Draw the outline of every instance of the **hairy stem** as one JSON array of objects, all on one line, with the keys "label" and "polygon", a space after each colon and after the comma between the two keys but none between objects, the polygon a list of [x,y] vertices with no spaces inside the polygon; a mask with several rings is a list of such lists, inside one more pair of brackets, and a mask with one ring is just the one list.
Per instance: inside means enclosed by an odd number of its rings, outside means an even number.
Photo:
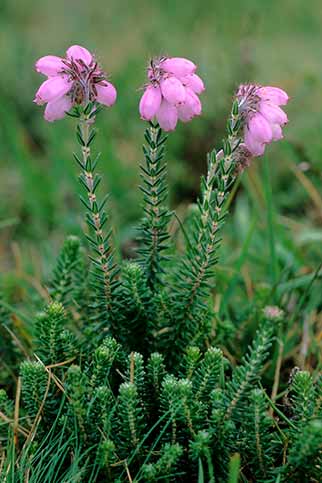
[{"label": "hairy stem", "polygon": [[99,311],[99,316],[105,318],[107,314],[111,312],[113,299],[113,292],[118,283],[116,279],[118,271],[113,260],[113,252],[110,241],[111,235],[111,229],[104,233],[104,227],[109,218],[104,210],[107,196],[99,203],[96,192],[101,180],[100,176],[95,171],[98,158],[93,161],[91,153],[91,145],[96,133],[92,126],[95,118],[93,109],[86,113],[87,107],[80,117],[79,124],[77,130],[77,137],[78,141],[81,146],[82,157],[75,156],[76,160],[81,168],[81,173],[79,177],[80,183],[86,192],[87,198],[80,197],[87,210],[86,215],[86,221],[90,231],[86,236],[92,249],[92,254],[90,258],[93,264],[93,268],[94,280],[93,284],[97,292]]},{"label": "hairy stem", "polygon": [[167,247],[167,241],[169,237],[167,228],[170,215],[168,208],[162,205],[166,199],[168,190],[166,180],[166,165],[162,163],[164,152],[164,145],[166,138],[163,134],[161,129],[158,125],[150,124],[145,133],[145,137],[149,147],[144,147],[145,164],[141,166],[141,175],[143,184],[140,188],[143,194],[145,218],[141,226],[141,246],[139,250],[140,255],[140,263],[145,271],[150,288],[153,292],[161,282],[161,275],[163,271],[162,263],[165,259],[162,253]]}]

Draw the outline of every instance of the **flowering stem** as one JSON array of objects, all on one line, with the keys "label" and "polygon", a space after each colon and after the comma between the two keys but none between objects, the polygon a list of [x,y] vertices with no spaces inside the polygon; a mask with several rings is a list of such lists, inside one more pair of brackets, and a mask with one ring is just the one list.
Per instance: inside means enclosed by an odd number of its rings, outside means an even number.
[{"label": "flowering stem", "polygon": [[166,242],[170,238],[167,229],[169,219],[171,215],[167,207],[161,206],[165,201],[167,196],[166,171],[166,165],[162,163],[166,138],[163,134],[159,124],[155,125],[151,122],[149,127],[145,130],[145,138],[149,147],[143,146],[145,161],[144,167],[141,164],[141,176],[144,184],[140,188],[143,194],[145,218],[142,223],[140,230],[141,234],[140,240],[142,244],[139,250],[141,256],[140,262],[145,271],[150,287],[154,292],[157,285],[161,282],[160,276],[163,271],[161,263],[167,258],[161,254],[168,246]]},{"label": "flowering stem", "polygon": [[90,258],[93,264],[93,284],[96,290],[97,298],[96,309],[98,309],[98,315],[104,322],[112,308],[113,294],[116,287],[119,283],[117,279],[118,269],[113,260],[113,252],[110,241],[112,232],[109,230],[104,234],[103,229],[108,220],[104,207],[108,197],[107,196],[100,202],[98,202],[96,192],[102,178],[95,171],[98,159],[98,155],[93,162],[91,154],[91,144],[95,137],[96,133],[92,126],[95,120],[95,115],[97,111],[94,106],[89,105],[80,115],[77,130],[77,138],[81,147],[82,157],[74,156],[81,169],[79,180],[87,195],[87,199],[80,195],[80,198],[87,210],[86,215],[86,220],[90,233],[85,235],[92,249],[93,254]]},{"label": "flowering stem", "polygon": [[196,243],[193,244],[188,252],[187,256],[190,260],[194,260],[191,272],[189,276],[190,283],[185,286],[186,298],[184,309],[185,317],[192,317],[192,309],[199,294],[199,292],[208,286],[207,280],[211,274],[210,271],[217,260],[215,250],[219,244],[218,233],[224,222],[227,212],[225,205],[236,177],[236,165],[234,153],[240,142],[238,135],[240,124],[238,113],[238,107],[235,102],[233,108],[227,127],[228,131],[227,139],[224,142],[223,150],[217,153],[214,149],[208,156],[208,168],[207,177],[202,179],[202,194],[201,199],[198,204],[200,215],[196,223],[196,233],[195,237]]},{"label": "flowering stem", "polygon": [[194,221],[193,238],[177,270],[176,284],[171,299],[174,309],[172,320],[171,342],[174,347],[173,356],[177,357],[187,344],[192,344],[200,337],[206,338],[208,333],[207,324],[208,299],[212,286],[209,281],[213,274],[213,268],[217,261],[217,251],[220,241],[218,234],[224,223],[227,212],[227,200],[236,179],[238,160],[237,149],[240,143],[239,132],[241,125],[237,102],[235,100],[227,126],[228,134],[223,144],[223,150],[217,153],[214,149],[208,156],[208,170],[206,178],[202,178],[201,187],[201,197],[198,202],[199,214]]}]

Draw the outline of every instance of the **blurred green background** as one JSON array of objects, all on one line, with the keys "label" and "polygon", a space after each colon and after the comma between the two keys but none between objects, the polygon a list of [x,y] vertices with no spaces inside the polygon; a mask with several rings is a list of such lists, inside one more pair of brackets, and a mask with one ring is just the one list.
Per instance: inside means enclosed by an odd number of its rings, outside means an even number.
[{"label": "blurred green background", "polygon": [[[15,287],[18,279],[35,286],[46,277],[63,238],[70,233],[79,234],[83,215],[78,197],[77,167],[73,161],[72,152],[75,148],[74,121],[69,118],[49,125],[42,119],[42,109],[31,102],[42,79],[32,68],[36,59],[47,54],[62,55],[71,44],[79,43],[94,52],[118,90],[118,102],[112,109],[104,110],[98,119],[99,135],[95,146],[102,154],[99,170],[104,176],[104,189],[111,192],[110,210],[115,228],[115,240],[127,255],[135,234],[135,226],[140,216],[139,172],[144,126],[138,115],[140,88],[145,81],[145,69],[148,59],[155,55],[185,56],[195,61],[207,87],[203,97],[203,116],[186,125],[181,124],[170,136],[167,150],[171,203],[183,218],[187,206],[195,201],[199,188],[199,176],[206,168],[205,153],[215,144],[220,147],[233,93],[239,83],[251,81],[283,87],[292,98],[287,110],[290,122],[285,131],[285,140],[268,147],[266,156],[271,184],[269,189],[262,159],[255,160],[249,170],[243,175],[237,198],[232,205],[232,217],[225,229],[220,269],[224,274],[239,267],[250,288],[258,280],[269,280],[271,247],[268,242],[269,224],[274,225],[274,241],[279,270],[291,265],[293,272],[303,275],[315,269],[322,255],[322,16],[321,0],[240,0],[229,1],[209,0],[135,1],[113,0],[0,0],[0,55],[1,61],[0,94],[0,269],[9,286]],[[248,253],[240,266],[235,263],[246,248]],[[267,192],[272,189],[272,203],[268,209]]]}]

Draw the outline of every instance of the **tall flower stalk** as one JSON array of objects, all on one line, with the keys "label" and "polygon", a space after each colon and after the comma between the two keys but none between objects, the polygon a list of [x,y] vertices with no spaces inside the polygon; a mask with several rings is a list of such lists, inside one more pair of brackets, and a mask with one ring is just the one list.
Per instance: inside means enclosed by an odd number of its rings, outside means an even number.
[{"label": "tall flower stalk", "polygon": [[173,349],[174,361],[189,343],[206,343],[210,332],[211,311],[209,307],[209,298],[213,285],[214,267],[217,262],[220,240],[219,233],[225,221],[227,213],[225,206],[237,176],[249,165],[253,157],[263,155],[266,143],[282,138],[282,127],[287,121],[287,116],[278,106],[287,104],[288,95],[279,88],[248,85],[243,85],[237,91],[227,126],[227,136],[223,143],[223,148],[218,153],[215,149],[208,154],[208,169],[206,178],[202,178],[201,187],[201,195],[198,201],[198,213],[194,220],[193,232],[186,253],[176,269],[174,290],[170,293],[170,303],[173,309],[165,331],[167,342]]},{"label": "tall flower stalk", "polygon": [[86,193],[87,197],[81,196],[81,200],[87,210],[86,215],[86,221],[89,228],[89,234],[85,234],[92,250],[91,260],[93,265],[93,273],[92,282],[95,288],[96,296],[96,303],[94,306],[97,312],[97,317],[103,322],[107,320],[112,310],[113,298],[116,289],[119,284],[118,277],[117,277],[119,270],[114,261],[114,257],[111,242],[112,229],[108,227],[105,231],[105,226],[108,222],[108,216],[104,208],[107,200],[108,196],[99,201],[97,195],[97,191],[101,178],[96,172],[98,156],[93,161],[91,153],[91,144],[95,137],[96,132],[93,125],[97,111],[97,106],[90,104],[80,113],[79,122],[77,129],[77,139],[80,145],[82,156],[74,156],[81,170],[79,180]]},{"label": "tall flower stalk", "polygon": [[145,216],[140,228],[140,246],[139,250],[140,258],[140,262],[145,272],[151,290],[155,291],[157,287],[161,282],[161,276],[164,271],[163,264],[166,258],[163,253],[168,247],[168,241],[169,237],[168,228],[168,224],[171,214],[165,205],[168,192],[166,177],[167,175],[166,166],[163,162],[166,138],[158,124],[151,123],[145,132],[145,138],[148,146],[143,146],[145,162],[141,167],[141,172],[142,184],[140,188],[143,194],[143,207]]},{"label": "tall flower stalk", "polygon": [[204,85],[202,79],[195,73],[197,68],[195,64],[186,58],[172,58],[163,57],[150,60],[147,70],[147,82],[139,105],[140,117],[150,123],[144,134],[148,146],[143,146],[145,162],[141,167],[141,176],[143,183],[140,188],[143,194],[143,207],[145,217],[141,225],[141,245],[139,249],[140,262],[144,269],[153,293],[160,284],[164,270],[163,263],[167,257],[162,253],[169,247],[167,243],[169,236],[167,227],[171,214],[164,204],[168,195],[166,166],[163,162],[166,138],[163,132],[173,131],[177,124],[178,119],[184,122],[188,122],[201,114],[202,107],[198,95],[204,91]]},{"label": "tall flower stalk", "polygon": [[94,57],[86,48],[74,44],[67,50],[65,58],[50,55],[40,58],[35,65],[37,72],[47,76],[47,80],[42,83],[35,96],[35,102],[40,105],[47,103],[44,116],[47,121],[54,121],[62,118],[66,113],[73,117],[78,119],[77,132],[77,140],[80,146],[81,155],[73,154],[81,170],[79,180],[86,193],[86,197],[81,196],[81,200],[86,209],[86,221],[90,231],[86,235],[92,250],[90,257],[92,264],[92,284],[94,289],[93,306],[95,317],[106,329],[110,326],[114,294],[119,283],[117,275],[119,270],[114,262],[113,251],[111,244],[111,228],[105,230],[105,226],[108,222],[108,216],[104,208],[107,200],[107,196],[100,202],[97,197],[97,190],[102,178],[95,172],[99,156],[93,159],[91,151],[91,146],[96,134],[94,124],[101,105],[111,106],[115,103],[117,94],[114,86],[110,83]]},{"label": "tall flower stalk", "polygon": [[203,338],[205,340],[209,334],[208,321],[208,301],[212,286],[211,279],[214,274],[213,270],[218,258],[218,250],[220,241],[219,233],[224,223],[227,213],[225,205],[241,165],[245,163],[245,149],[241,142],[240,132],[241,124],[238,102],[235,99],[227,125],[227,137],[223,143],[223,149],[217,152],[214,148],[208,155],[208,168],[206,177],[201,180],[201,195],[198,201],[198,214],[194,219],[192,237],[188,245],[186,254],[182,258],[176,271],[175,286],[170,298],[173,307],[172,316],[172,326],[169,332],[174,356],[177,357],[186,346]]}]

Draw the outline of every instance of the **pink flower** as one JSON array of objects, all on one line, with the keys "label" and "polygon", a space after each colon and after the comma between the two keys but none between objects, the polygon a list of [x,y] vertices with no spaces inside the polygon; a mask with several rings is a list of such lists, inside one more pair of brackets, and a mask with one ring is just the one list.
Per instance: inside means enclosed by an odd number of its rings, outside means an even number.
[{"label": "pink flower", "polygon": [[66,55],[68,59],[82,64],[89,65],[93,62],[93,58],[92,54],[85,48],[77,45],[73,45],[75,46],[71,46],[66,52]]},{"label": "pink flower", "polygon": [[193,117],[201,114],[202,107],[200,101],[198,97],[192,89],[186,87],[186,99],[184,103],[180,106],[178,106],[178,115],[180,120],[184,122],[190,121]]},{"label": "pink flower", "polygon": [[149,85],[146,89],[141,99],[139,108],[142,118],[149,121],[153,119],[160,107],[162,99],[161,90],[158,86],[154,87],[153,85]]},{"label": "pink flower", "polygon": [[192,118],[201,114],[202,107],[198,95],[202,93],[205,88],[203,82],[199,76],[195,74],[196,69],[196,65],[188,59],[180,58],[163,58],[153,59],[149,65],[147,74],[149,82],[145,87],[144,93],[140,101],[139,108],[140,114],[142,119],[151,121],[155,116],[159,123],[160,127],[166,131],[170,131],[175,129],[178,119],[188,123]]},{"label": "pink flower", "polygon": [[164,98],[171,104],[178,105],[184,103],[186,96],[186,92],[185,88],[179,79],[173,76],[164,78],[160,83],[161,91]]},{"label": "pink flower", "polygon": [[286,105],[289,99],[289,98],[286,92],[279,88],[267,86],[268,87],[260,87],[258,90],[258,95],[263,99],[271,102],[278,105]]},{"label": "pink flower", "polygon": [[163,60],[162,67],[165,71],[178,77],[182,77],[187,75],[192,74],[196,71],[196,65],[188,59],[175,57],[176,58],[167,58]]},{"label": "pink flower", "polygon": [[53,101],[63,96],[69,92],[72,86],[72,81],[68,79],[67,75],[56,75],[58,76],[48,78],[47,80],[43,82],[37,92],[36,91],[35,101],[39,106],[45,103]]},{"label": "pink flower", "polygon": [[113,105],[115,103],[117,95],[117,92],[114,86],[109,82],[103,79],[100,83],[96,84],[95,88],[96,90],[96,101],[109,107]]},{"label": "pink flower", "polygon": [[96,102],[107,106],[111,106],[115,103],[117,95],[116,89],[111,83],[106,80],[106,76],[100,68],[92,55],[86,48],[77,45],[73,45],[67,50],[65,58],[49,55],[41,58],[36,62],[35,67],[36,71],[48,77],[41,85],[36,93],[34,102],[40,105],[47,103],[44,115],[45,119],[50,122],[63,118],[66,113],[76,105],[81,105],[85,106],[90,102]]},{"label": "pink flower", "polygon": [[49,122],[52,122],[56,120],[61,119],[65,116],[65,113],[69,111],[72,107],[72,103],[71,99],[67,96],[63,96],[58,98],[58,99],[47,103],[47,105],[45,109],[44,116],[45,120]]},{"label": "pink flower", "polygon": [[244,142],[246,147],[253,156],[260,156],[264,154],[266,144],[283,138],[282,128],[288,121],[287,114],[278,106],[287,104],[289,98],[286,92],[279,88],[269,86],[265,87],[254,85],[241,85],[237,93],[239,108],[244,124]]},{"label": "pink flower", "polygon": [[64,63],[62,58],[55,56],[49,55],[39,59],[36,63],[35,66],[36,71],[45,75],[49,77],[51,76],[55,76],[62,72],[65,67]]},{"label": "pink flower", "polygon": [[182,82],[184,86],[188,87],[192,90],[197,94],[201,94],[205,89],[204,84],[202,80],[198,75],[195,74],[191,74],[181,78],[181,82]]},{"label": "pink flower", "polygon": [[167,100],[163,99],[159,109],[156,115],[158,121],[161,127],[166,131],[170,131],[175,129],[177,123],[178,117],[178,113],[176,107],[172,104],[170,104]]}]

